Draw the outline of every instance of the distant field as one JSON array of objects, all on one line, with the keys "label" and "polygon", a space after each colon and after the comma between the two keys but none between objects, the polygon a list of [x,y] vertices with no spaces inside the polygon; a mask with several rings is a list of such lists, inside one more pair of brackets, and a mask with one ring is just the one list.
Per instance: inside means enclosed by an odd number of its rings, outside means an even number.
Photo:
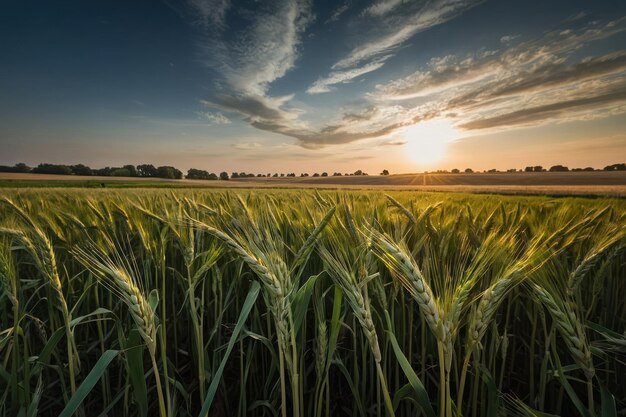
[{"label": "distant field", "polygon": [[619,197],[626,197],[626,171],[614,172],[510,173],[436,174],[406,174],[383,176],[298,177],[232,179],[228,181],[190,180],[169,180],[154,178],[101,177],[0,173],[0,187],[81,187],[110,187],[115,188],[210,187],[280,188],[374,189],[397,190],[447,191],[456,192],[516,194],[567,195],[593,195]]}]

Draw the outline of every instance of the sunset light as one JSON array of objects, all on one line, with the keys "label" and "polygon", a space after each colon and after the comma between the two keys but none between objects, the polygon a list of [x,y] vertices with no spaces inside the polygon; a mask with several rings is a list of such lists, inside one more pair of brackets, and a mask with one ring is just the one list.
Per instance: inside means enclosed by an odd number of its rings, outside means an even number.
[{"label": "sunset light", "polygon": [[450,121],[445,119],[436,119],[420,123],[409,127],[404,134],[406,140],[407,158],[421,166],[430,166],[440,161],[444,158],[448,144],[459,137],[459,132],[455,129]]}]

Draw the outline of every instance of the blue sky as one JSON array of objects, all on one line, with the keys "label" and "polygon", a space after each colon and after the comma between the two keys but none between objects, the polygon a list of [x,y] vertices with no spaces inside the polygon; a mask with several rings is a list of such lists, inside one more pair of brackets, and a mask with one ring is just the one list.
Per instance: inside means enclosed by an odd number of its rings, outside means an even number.
[{"label": "blue sky", "polygon": [[392,0],[308,1],[304,0],[70,1],[46,2],[24,0],[3,5],[0,21],[0,164],[52,162],[57,163],[85,163],[96,166],[148,163],[175,165],[180,168],[255,172],[376,171],[408,172],[450,168],[503,169],[537,164],[599,167],[626,160],[626,3],[622,1]]}]

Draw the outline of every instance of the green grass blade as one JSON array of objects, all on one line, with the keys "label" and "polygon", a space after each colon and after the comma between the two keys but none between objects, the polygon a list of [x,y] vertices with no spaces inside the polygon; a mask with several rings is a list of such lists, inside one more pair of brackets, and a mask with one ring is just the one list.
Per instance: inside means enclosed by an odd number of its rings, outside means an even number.
[{"label": "green grass blade", "polygon": [[207,416],[216,392],[229,356],[234,346],[252,308],[260,292],[260,285],[257,281],[253,281],[251,287],[245,300],[237,322],[229,341],[228,346],[217,371],[213,377],[210,385],[202,408],[199,414],[199,417],[203,417]]},{"label": "green grass blade", "polygon": [[101,377],[112,360],[118,355],[119,351],[117,350],[106,350],[94,366],[83,382],[81,384],[76,391],[75,395],[71,398],[64,409],[59,415],[59,417],[71,417],[76,410],[93,388]]},{"label": "green grass blade", "polygon": [[298,333],[308,310],[309,304],[313,289],[318,278],[322,273],[309,277],[309,278],[296,293],[293,300],[292,305],[295,305],[295,309],[293,312],[294,329],[295,333]]},{"label": "green grass blade", "polygon": [[148,413],[148,403],[146,381],[145,372],[143,362],[143,358],[145,347],[141,336],[137,330],[132,329],[126,343],[126,357],[128,374],[132,387],[134,398],[137,404],[140,417],[146,417]]},{"label": "green grass blade", "polygon": [[605,386],[601,386],[601,417],[617,417],[617,414],[615,398],[608,390]]},{"label": "green grass blade", "polygon": [[422,382],[412,368],[409,362],[400,347],[391,329],[391,320],[387,311],[385,314],[389,330],[387,333],[393,349],[400,366],[416,394],[417,402],[428,417],[435,417],[435,413],[425,388]]}]

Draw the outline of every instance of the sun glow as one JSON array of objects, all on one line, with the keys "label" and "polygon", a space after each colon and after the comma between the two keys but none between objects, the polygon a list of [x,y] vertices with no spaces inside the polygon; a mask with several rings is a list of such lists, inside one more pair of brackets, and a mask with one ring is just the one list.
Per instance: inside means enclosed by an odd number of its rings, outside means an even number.
[{"label": "sun glow", "polygon": [[457,138],[459,134],[450,121],[445,119],[435,119],[416,124],[410,127],[405,131],[404,136],[407,140],[406,149],[408,158],[413,162],[422,165],[431,165],[441,160],[445,155],[448,144]]}]

